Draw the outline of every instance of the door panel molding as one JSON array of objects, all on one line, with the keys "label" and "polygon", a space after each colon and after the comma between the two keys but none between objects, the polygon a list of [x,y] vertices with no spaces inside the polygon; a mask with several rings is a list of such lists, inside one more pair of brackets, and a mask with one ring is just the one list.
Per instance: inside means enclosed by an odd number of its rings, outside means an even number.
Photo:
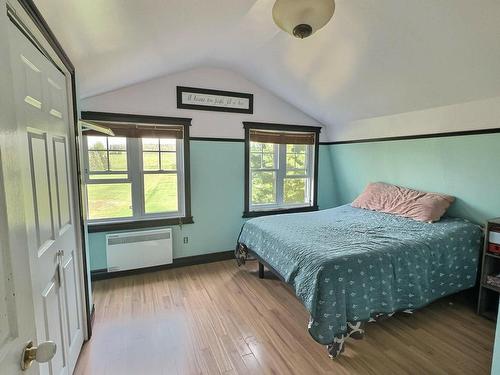
[{"label": "door panel molding", "polygon": [[72,217],[69,187],[70,185],[68,177],[68,166],[66,142],[66,138],[61,136],[56,136],[52,138],[53,147],[54,165],[56,185],[56,195],[58,223],[58,236],[62,235],[67,230],[71,227],[72,222],[71,217]]},{"label": "door panel molding", "polygon": [[55,239],[54,232],[54,225],[52,205],[52,199],[50,177],[50,170],[47,140],[47,135],[32,131],[28,131],[28,142],[29,160],[32,184],[33,208],[33,213],[35,220],[35,227],[38,252],[38,257],[41,257],[47,249],[51,246]]},{"label": "door panel molding", "polygon": [[64,100],[62,92],[63,92],[63,88],[59,85],[50,77],[48,77],[47,80],[49,84],[48,89],[49,87],[49,108],[50,106],[49,113],[50,115],[59,119],[63,119],[63,100]]},{"label": "door panel molding", "polygon": [[43,316],[45,335],[45,341],[54,341],[59,349],[52,360],[46,364],[42,364],[39,366],[48,366],[50,374],[56,374],[54,368],[59,369],[63,369],[67,367],[67,361],[64,346],[64,338],[62,334],[63,330],[62,331],[61,323],[63,320],[62,304],[60,292],[60,282],[57,270],[53,277],[49,282],[49,283],[42,292],[41,296],[43,303],[43,308],[44,318]]},{"label": "door panel molding", "polygon": [[75,262],[74,251],[72,251],[69,257],[63,266],[63,271],[65,283],[66,318],[69,346],[71,347],[74,342],[78,332],[81,328],[80,325],[80,316],[78,304],[74,303],[77,299],[78,287],[77,289],[78,281],[75,275],[79,274],[75,270]]}]

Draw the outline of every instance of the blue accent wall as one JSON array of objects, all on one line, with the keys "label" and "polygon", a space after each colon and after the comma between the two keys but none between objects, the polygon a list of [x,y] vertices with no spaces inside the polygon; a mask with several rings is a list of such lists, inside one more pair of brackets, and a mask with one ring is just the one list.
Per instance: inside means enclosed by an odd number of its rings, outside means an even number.
[{"label": "blue accent wall", "polygon": [[[382,181],[428,191],[440,192],[454,195],[457,199],[449,211],[451,215],[465,217],[482,224],[486,219],[500,216],[500,134],[475,135],[393,141],[331,145],[321,145],[319,153],[319,171],[318,202],[320,210],[351,202],[369,182]],[[234,248],[243,221],[242,216],[244,204],[244,142],[191,141],[191,187],[192,211],[195,223],[173,227],[174,249],[174,258],[191,256],[230,250]],[[89,234],[90,265],[92,270],[106,268],[105,232]],[[189,237],[188,245],[182,242],[184,235]]]},{"label": "blue accent wall", "polygon": [[350,203],[365,187],[370,182],[380,181],[428,191],[447,193],[458,198],[449,211],[450,215],[464,217],[483,224],[487,218],[500,217],[500,134],[484,134],[461,136],[393,141],[331,145],[330,149],[334,180],[333,192],[335,205]]},{"label": "blue accent wall", "polygon": [[[194,223],[181,226],[172,226],[173,232],[173,243],[174,258],[178,258],[230,250],[234,249],[243,221],[242,215],[244,208],[244,142],[190,141],[191,175],[191,200]],[[334,184],[329,146],[321,145],[319,152],[318,203],[321,208],[333,207],[336,199],[332,193]],[[90,266],[91,270],[103,269],[107,267],[105,239],[107,232],[89,233]],[[189,242],[185,245],[182,240],[185,236],[189,237]]]}]

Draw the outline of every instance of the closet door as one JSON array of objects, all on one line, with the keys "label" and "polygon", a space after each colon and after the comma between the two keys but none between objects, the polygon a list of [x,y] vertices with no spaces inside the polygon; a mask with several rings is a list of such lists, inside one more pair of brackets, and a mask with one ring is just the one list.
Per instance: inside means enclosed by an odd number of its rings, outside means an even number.
[{"label": "closet door", "polygon": [[77,200],[72,196],[71,175],[72,164],[69,158],[69,138],[70,132],[66,76],[27,39],[12,23],[9,28],[11,63],[14,82],[16,116],[20,158],[23,162],[19,166],[22,172],[18,187],[23,190],[33,302],[35,314],[36,342],[52,341],[58,349],[50,362],[39,365],[42,374],[72,374],[83,342],[83,327],[80,282],[76,238],[78,229],[75,225],[73,204]]}]

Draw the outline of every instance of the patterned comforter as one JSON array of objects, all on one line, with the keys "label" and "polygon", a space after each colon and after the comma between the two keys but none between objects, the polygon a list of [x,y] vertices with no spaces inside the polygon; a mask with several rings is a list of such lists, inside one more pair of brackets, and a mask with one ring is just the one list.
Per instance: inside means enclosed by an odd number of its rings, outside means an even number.
[{"label": "patterned comforter", "polygon": [[348,330],[348,322],[364,322],[378,315],[419,308],[439,298],[475,286],[482,233],[481,227],[463,219],[445,218],[435,223],[424,223],[392,215],[345,206],[314,212],[268,216],[251,219],[243,225],[239,242],[254,252],[277,271],[293,289],[312,316],[308,331],[316,341],[326,345]]}]

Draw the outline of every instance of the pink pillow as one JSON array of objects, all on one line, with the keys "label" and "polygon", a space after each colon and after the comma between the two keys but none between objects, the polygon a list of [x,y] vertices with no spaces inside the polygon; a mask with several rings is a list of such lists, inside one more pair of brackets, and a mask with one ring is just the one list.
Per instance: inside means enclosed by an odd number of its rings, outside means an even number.
[{"label": "pink pillow", "polygon": [[364,192],[355,199],[351,204],[353,207],[367,209],[411,218],[418,221],[429,222],[438,221],[453,202],[455,198],[447,195],[435,193],[427,193],[393,185],[380,182],[368,184]]}]

